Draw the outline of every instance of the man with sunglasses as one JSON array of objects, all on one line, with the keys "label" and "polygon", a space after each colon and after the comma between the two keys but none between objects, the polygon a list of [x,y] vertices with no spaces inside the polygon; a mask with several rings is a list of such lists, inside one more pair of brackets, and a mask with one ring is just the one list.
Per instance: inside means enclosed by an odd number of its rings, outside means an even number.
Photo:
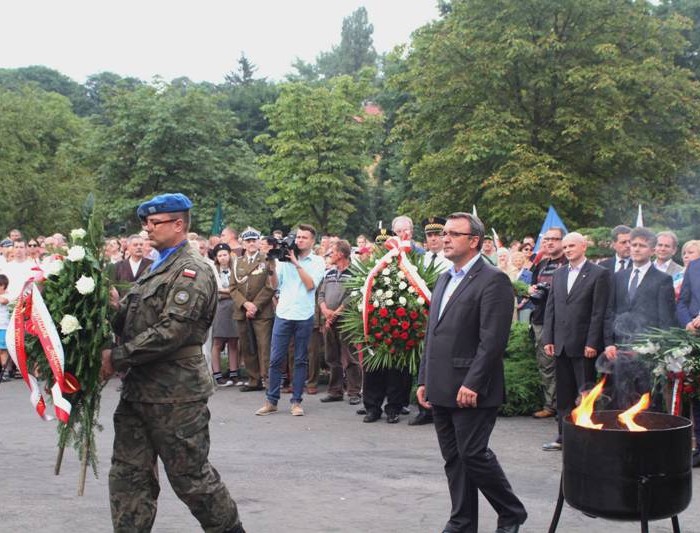
[{"label": "man with sunglasses", "polygon": [[155,519],[159,489],[155,459],[160,457],[173,489],[206,531],[244,533],[235,504],[218,473],[208,461],[210,441],[208,399],[214,392],[214,385],[202,349],[217,306],[217,283],[212,269],[187,241],[192,203],[184,194],[161,194],[139,206],[137,213],[153,247],[160,252],[159,257],[122,300],[114,303],[118,308],[113,324],[120,345],[103,352],[101,375],[106,380],[117,371],[125,373],[120,401],[114,415],[115,434],[109,488],[114,532],[151,531]]}]

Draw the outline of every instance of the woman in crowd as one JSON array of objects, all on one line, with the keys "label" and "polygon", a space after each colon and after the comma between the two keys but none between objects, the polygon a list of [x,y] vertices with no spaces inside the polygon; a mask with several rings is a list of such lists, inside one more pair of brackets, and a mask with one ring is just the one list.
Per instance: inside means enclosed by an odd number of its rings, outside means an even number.
[{"label": "woman in crowd", "polygon": [[677,273],[673,277],[673,281],[676,298],[678,300],[685,270],[690,262],[699,258],[700,258],[700,240],[690,240],[685,243],[682,248],[682,252],[683,270]]},{"label": "woman in crowd", "polygon": [[[526,254],[522,252],[513,252],[511,255],[511,262],[512,268],[509,274],[511,281],[519,281],[531,286],[532,282],[532,272],[526,266]],[[525,323],[529,323],[529,319],[532,309],[532,305],[529,299],[519,295],[516,302],[517,316],[517,321]]]},{"label": "woman in crowd", "polygon": [[[233,302],[229,293],[230,277],[233,273],[231,249],[227,243],[219,243],[213,249],[217,279],[219,300],[212,327],[213,344],[212,349],[212,369],[215,380],[218,386],[227,387],[233,385],[238,377],[238,337],[237,326],[233,318]],[[225,345],[228,349],[229,377],[223,377],[221,370],[221,353]]]}]

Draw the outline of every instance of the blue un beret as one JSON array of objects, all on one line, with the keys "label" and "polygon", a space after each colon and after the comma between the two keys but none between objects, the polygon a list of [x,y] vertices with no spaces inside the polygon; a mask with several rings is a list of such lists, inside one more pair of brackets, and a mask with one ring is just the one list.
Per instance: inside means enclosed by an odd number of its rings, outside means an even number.
[{"label": "blue un beret", "polygon": [[193,205],[190,199],[182,193],[167,193],[156,196],[150,200],[141,204],[137,210],[137,215],[140,219],[144,219],[153,214],[179,212],[189,211]]}]

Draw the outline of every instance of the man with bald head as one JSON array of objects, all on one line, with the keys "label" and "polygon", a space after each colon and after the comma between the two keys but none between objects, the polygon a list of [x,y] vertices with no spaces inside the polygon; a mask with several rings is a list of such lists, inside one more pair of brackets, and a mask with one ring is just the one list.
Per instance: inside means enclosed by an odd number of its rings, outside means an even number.
[{"label": "man with bald head", "polygon": [[544,451],[561,450],[562,421],[571,411],[580,392],[591,387],[596,378],[595,359],[604,349],[604,321],[609,294],[611,279],[607,270],[586,260],[587,239],[579,233],[573,232],[563,237],[562,246],[568,264],[554,272],[545,310],[542,338],[545,354],[555,359],[556,391],[558,419],[558,436],[554,441],[543,446]]}]

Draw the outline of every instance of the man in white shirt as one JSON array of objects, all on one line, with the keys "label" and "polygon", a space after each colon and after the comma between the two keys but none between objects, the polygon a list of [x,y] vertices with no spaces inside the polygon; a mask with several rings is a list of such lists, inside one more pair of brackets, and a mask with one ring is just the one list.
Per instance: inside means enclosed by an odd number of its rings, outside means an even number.
[{"label": "man in white shirt", "polygon": [[119,293],[122,297],[137,279],[149,268],[152,263],[150,259],[144,258],[144,240],[140,235],[135,234],[128,237],[127,244],[128,259],[121,260],[114,264],[112,278]]},{"label": "man in white shirt", "polygon": [[599,265],[609,270],[614,274],[631,266],[630,251],[630,242],[631,228],[624,225],[619,225],[612,229],[612,247],[615,252],[615,256],[601,261]]},{"label": "man in white shirt", "polygon": [[27,251],[26,242],[22,240],[18,240],[13,242],[14,259],[6,264],[3,269],[9,280],[9,286],[7,292],[11,302],[17,299],[26,281],[39,274],[39,270],[36,266],[34,262],[27,257]]}]

